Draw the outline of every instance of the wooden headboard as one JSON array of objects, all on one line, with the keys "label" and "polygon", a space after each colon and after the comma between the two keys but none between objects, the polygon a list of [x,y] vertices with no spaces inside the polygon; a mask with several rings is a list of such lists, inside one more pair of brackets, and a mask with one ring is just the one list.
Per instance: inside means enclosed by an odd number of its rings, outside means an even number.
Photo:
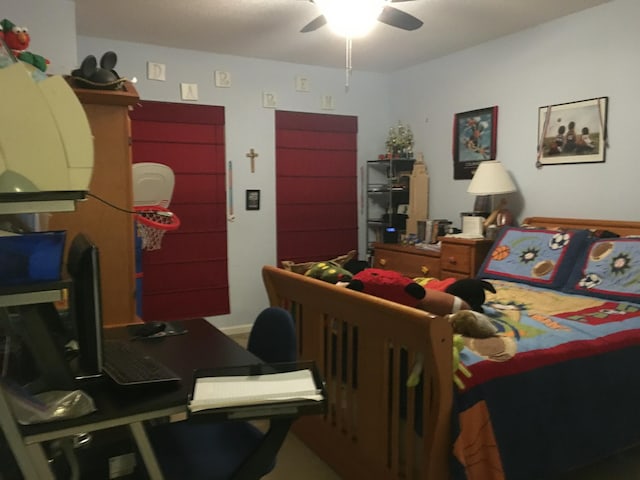
[{"label": "wooden headboard", "polygon": [[591,219],[565,218],[553,217],[528,217],[522,223],[527,225],[548,228],[566,228],[579,229],[608,230],[614,232],[621,236],[632,235],[640,235],[640,222],[630,221],[603,220]]}]

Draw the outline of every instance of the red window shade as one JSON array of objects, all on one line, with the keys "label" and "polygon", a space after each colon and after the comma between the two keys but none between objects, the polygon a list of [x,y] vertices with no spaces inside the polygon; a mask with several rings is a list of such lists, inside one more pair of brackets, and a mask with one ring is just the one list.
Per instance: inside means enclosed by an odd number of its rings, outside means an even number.
[{"label": "red window shade", "polygon": [[357,248],[358,239],[357,218],[357,117],[276,111],[276,184],[277,206],[277,261],[288,260],[299,262],[330,259]]},{"label": "red window shade", "polygon": [[168,165],[175,173],[175,185],[170,208],[181,219],[180,229],[164,234],[161,250],[143,252],[143,316],[145,321],[166,320],[226,314],[230,312],[228,282],[225,181],[224,107],[156,102],[143,102],[131,112],[132,126],[132,157],[134,163],[153,162]]}]

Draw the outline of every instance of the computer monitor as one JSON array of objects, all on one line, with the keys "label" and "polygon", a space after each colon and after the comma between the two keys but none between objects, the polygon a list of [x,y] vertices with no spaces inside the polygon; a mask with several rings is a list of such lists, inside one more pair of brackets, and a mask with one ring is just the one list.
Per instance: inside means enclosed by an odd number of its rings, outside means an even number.
[{"label": "computer monitor", "polygon": [[67,262],[67,270],[72,280],[72,286],[70,294],[70,306],[74,321],[79,349],[79,367],[78,378],[95,376],[102,374],[103,360],[103,330],[100,278],[99,251],[97,247],[86,234],[80,233],[74,237],[69,248]]}]

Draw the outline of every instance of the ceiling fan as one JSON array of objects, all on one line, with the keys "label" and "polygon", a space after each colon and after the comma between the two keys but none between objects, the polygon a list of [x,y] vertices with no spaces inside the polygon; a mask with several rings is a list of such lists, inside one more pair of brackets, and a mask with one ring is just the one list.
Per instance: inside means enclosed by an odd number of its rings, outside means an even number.
[{"label": "ceiling fan", "polygon": [[[377,2],[382,8],[381,12],[377,17],[377,21],[398,28],[409,31],[415,30],[419,28],[423,25],[422,21],[414,16],[390,6],[389,3],[397,3],[411,1],[415,0],[380,0]],[[314,31],[328,23],[326,16],[322,14],[303,27],[300,32],[305,33]],[[319,5],[322,9],[323,0],[308,0],[312,3],[321,4]],[[346,0],[340,0],[341,3]]]},{"label": "ceiling fan", "polygon": [[390,6],[391,3],[397,3],[414,0],[307,0],[317,5],[320,10],[321,14],[301,29],[302,33],[312,32],[327,24],[336,33],[345,38],[345,55],[346,59],[345,70],[346,75],[345,90],[349,91],[349,83],[352,71],[352,39],[366,35],[373,27],[377,21],[398,28],[409,31],[418,29],[423,25],[422,21],[407,13]]}]

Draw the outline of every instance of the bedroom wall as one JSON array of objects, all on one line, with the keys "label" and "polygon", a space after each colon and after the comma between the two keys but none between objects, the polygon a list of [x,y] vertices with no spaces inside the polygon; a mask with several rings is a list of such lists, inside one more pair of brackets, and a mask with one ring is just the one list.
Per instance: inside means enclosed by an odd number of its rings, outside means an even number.
[{"label": "bedroom wall", "polygon": [[[520,191],[510,201],[520,219],[531,215],[603,218],[638,220],[638,205],[640,198],[637,136],[634,132],[638,117],[638,91],[640,30],[636,27],[640,14],[640,3],[635,0],[616,0],[480,46],[393,74],[390,87],[393,94],[391,118],[405,118],[412,124],[417,144],[421,145],[430,174],[430,212],[434,218],[448,218],[459,222],[459,212],[472,209],[474,197],[466,192],[469,180],[454,180],[451,149],[453,116],[457,113],[498,105],[497,157],[511,173]],[[609,144],[605,163],[546,166],[541,169],[535,168],[539,106],[583,100],[602,96],[609,96]]]},{"label": "bedroom wall", "polygon": [[[340,70],[267,61],[75,36],[74,2],[67,0],[22,0],[3,7],[3,15],[28,25],[34,35],[33,49],[53,60],[52,65],[66,65],[55,73],[67,73],[89,54],[99,56],[108,49],[119,53],[117,69],[122,76],[139,78],[137,86],[142,99],[179,102],[179,82],[198,83],[201,103],[226,106],[227,159],[234,162],[234,200],[236,219],[228,224],[231,314],[210,319],[219,327],[247,326],[267,301],[259,274],[262,264],[275,262],[274,133],[274,110],[262,108],[262,91],[276,92],[279,109],[359,116],[359,164],[376,156],[383,148],[388,127],[400,120],[409,122],[414,130],[417,151],[424,151],[430,174],[430,216],[455,220],[473,205],[473,197],[466,193],[467,181],[453,181],[451,150],[453,113],[499,105],[498,157],[512,173],[520,189],[520,202],[512,202],[520,219],[529,214],[635,219],[638,199],[635,139],[635,86],[640,68],[635,47],[639,42],[640,32],[634,31],[634,19],[639,18],[640,6],[635,0],[619,0],[431,62],[387,75],[354,71],[350,93],[344,93],[344,72]],[[609,117],[610,145],[605,164],[552,166],[535,169],[538,106],[608,95],[610,100]],[[261,211],[244,212],[244,189],[262,189]],[[167,64],[167,82],[146,80],[146,61]],[[215,88],[212,73],[219,68],[232,74],[232,88]],[[311,78],[311,93],[295,92],[295,74]],[[319,96],[333,94],[337,106],[332,112],[320,109]],[[259,153],[255,174],[249,174],[249,163],[244,154],[252,147]],[[364,215],[360,219],[360,246],[364,250]]]},{"label": "bedroom wall", "polygon": [[[343,70],[323,68],[212,54],[78,36],[78,53],[80,60],[91,53],[99,57],[107,50],[115,51],[119,58],[116,69],[121,76],[138,79],[136,87],[142,99],[180,103],[180,82],[198,84],[199,104],[225,106],[226,161],[233,161],[233,199],[235,220],[228,222],[228,254],[231,315],[215,316],[212,320],[218,326],[246,325],[251,323],[259,311],[268,304],[261,277],[262,264],[276,264],[275,169],[275,109],[262,107],[262,92],[267,91],[277,94],[277,109],[358,116],[358,151],[359,163],[375,157],[382,151],[388,127],[388,75],[354,72],[349,92],[345,93]],[[166,81],[147,80],[146,75],[147,61],[166,64]],[[259,211],[245,211],[245,189],[261,189],[261,207]],[[232,84],[231,88],[217,88],[214,84],[214,70],[230,71]],[[311,93],[302,93],[295,90],[295,75],[305,75],[310,79]],[[336,109],[322,110],[320,101],[321,95],[333,95]],[[250,160],[245,156],[251,147],[260,155],[255,161],[255,173],[250,173]],[[364,231],[360,231],[360,244],[364,245]]]}]

